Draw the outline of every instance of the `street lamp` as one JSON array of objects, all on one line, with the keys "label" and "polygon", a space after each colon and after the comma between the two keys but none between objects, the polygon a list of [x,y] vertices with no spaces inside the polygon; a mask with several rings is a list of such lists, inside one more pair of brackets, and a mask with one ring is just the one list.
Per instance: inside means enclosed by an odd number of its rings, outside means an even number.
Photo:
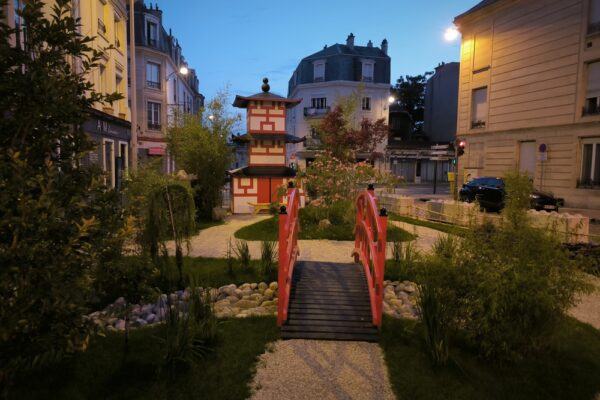
[{"label": "street lamp", "polygon": [[388,98],[388,102],[389,104],[393,104],[396,100],[394,96],[389,96]]},{"label": "street lamp", "polygon": [[446,41],[451,42],[455,41],[459,36],[459,32],[456,26],[452,26],[448,28],[447,28],[444,34],[444,37]]},{"label": "street lamp", "polygon": [[182,66],[178,71],[174,71],[169,74],[166,79],[168,81],[174,74],[178,73],[183,76],[185,76],[187,75],[189,71],[187,67],[186,66]]}]

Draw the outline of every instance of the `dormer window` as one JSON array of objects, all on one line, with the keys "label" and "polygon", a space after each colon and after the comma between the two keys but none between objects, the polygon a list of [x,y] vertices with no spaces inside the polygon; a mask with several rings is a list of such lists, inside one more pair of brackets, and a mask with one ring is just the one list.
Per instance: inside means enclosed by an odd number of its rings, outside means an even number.
[{"label": "dormer window", "polygon": [[158,41],[158,25],[156,22],[148,20],[146,26],[146,30],[147,40],[148,46],[155,47],[157,47]]},{"label": "dormer window", "polygon": [[313,62],[314,72],[314,82],[318,82],[326,80],[325,79],[325,61],[321,60]]},{"label": "dormer window", "polygon": [[362,60],[362,79],[360,80],[367,82],[373,82],[374,65],[374,61],[370,60]]}]

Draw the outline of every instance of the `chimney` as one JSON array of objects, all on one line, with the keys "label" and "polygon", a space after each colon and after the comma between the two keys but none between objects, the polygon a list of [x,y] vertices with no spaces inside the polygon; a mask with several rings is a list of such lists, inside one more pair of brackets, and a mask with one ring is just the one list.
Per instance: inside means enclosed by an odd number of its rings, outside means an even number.
[{"label": "chimney", "polygon": [[388,52],[388,43],[387,39],[384,38],[381,44],[381,49],[387,56]]},{"label": "chimney", "polygon": [[350,33],[348,37],[347,36],[346,44],[349,48],[353,49],[354,47],[354,37],[353,33]]},{"label": "chimney", "polygon": [[373,44],[371,40],[369,40],[367,44],[368,49],[369,48],[372,48],[373,46]]}]

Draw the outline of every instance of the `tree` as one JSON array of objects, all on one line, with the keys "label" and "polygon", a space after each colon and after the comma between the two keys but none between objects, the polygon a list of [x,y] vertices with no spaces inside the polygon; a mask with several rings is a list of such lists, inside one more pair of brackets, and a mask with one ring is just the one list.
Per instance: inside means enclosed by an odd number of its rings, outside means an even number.
[{"label": "tree", "polygon": [[[81,167],[80,158],[95,147],[81,127],[89,116],[88,111],[95,103],[116,101],[120,95],[98,93],[85,77],[96,68],[103,52],[91,48],[93,38],[81,36],[78,32],[78,21],[71,17],[69,0],[56,0],[49,14],[43,14],[44,4],[41,0],[30,0],[19,14],[23,21],[25,34],[19,46],[11,46],[10,39],[21,32],[0,23],[0,146],[0,299],[0,388],[18,371],[58,360],[65,353],[85,349],[92,328],[84,317],[90,294],[90,280],[106,255],[103,248],[114,241],[118,233],[103,226],[104,204],[98,171]],[[73,64],[79,64],[80,70],[74,71]],[[0,13],[6,5],[4,0],[0,5]]]},{"label": "tree", "polygon": [[226,171],[230,164],[232,156],[232,152],[227,143],[227,139],[231,134],[234,125],[239,120],[239,116],[232,117],[226,112],[225,105],[227,97],[226,92],[221,92],[209,103],[207,108],[201,116],[189,115],[184,115],[180,125],[169,129],[168,136],[169,151],[173,154],[177,164],[188,173],[194,175],[192,183],[193,188],[198,220],[205,220],[212,219],[212,209],[219,205],[221,200],[221,189],[225,181]]},{"label": "tree", "polygon": [[324,149],[331,152],[334,157],[341,160],[350,160],[354,159],[357,152],[362,152],[373,153],[378,145],[387,137],[388,131],[388,126],[383,118],[374,122],[364,117],[360,122],[358,127],[353,126],[347,112],[344,112],[343,106],[337,105],[332,111],[327,114],[319,124],[317,129]]},{"label": "tree", "polygon": [[407,75],[398,79],[395,85],[391,87],[392,96],[396,98],[398,103],[402,109],[410,114],[415,124],[423,123],[424,117],[425,95],[425,89],[428,78],[434,72],[425,72],[425,74],[413,76]]}]

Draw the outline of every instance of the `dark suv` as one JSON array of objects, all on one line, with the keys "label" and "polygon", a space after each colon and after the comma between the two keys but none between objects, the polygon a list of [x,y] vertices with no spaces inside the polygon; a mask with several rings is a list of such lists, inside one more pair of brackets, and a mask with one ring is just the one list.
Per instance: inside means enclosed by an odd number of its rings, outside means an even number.
[{"label": "dark suv", "polygon": [[[459,195],[460,201],[471,202],[477,200],[483,209],[487,211],[499,211],[504,208],[506,195],[504,182],[501,178],[493,177],[480,177],[472,180],[466,184],[460,189]],[[545,193],[534,190],[530,195],[531,204],[531,208],[538,210],[558,211],[559,207],[563,205],[563,200],[554,197],[550,194]]]}]

